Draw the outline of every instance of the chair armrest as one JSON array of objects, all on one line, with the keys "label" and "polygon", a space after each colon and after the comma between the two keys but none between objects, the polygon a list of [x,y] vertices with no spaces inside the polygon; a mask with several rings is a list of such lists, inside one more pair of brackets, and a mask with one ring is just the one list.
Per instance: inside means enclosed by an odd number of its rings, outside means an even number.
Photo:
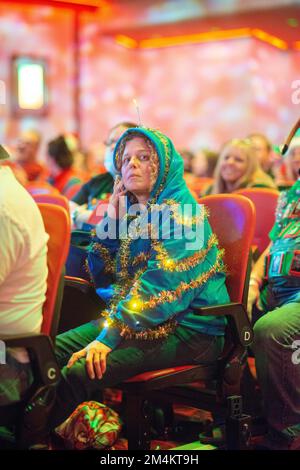
[{"label": "chair armrest", "polygon": [[233,302],[231,303],[222,305],[203,307],[205,308],[197,308],[193,307],[193,312],[198,315],[203,316],[225,316],[228,320],[230,326],[233,326],[233,333],[238,341],[243,347],[247,347],[252,343],[253,339],[253,331],[245,308],[242,304]]},{"label": "chair armrest", "polygon": [[69,276],[65,276],[65,286],[75,288],[79,290],[85,294],[87,294],[92,290],[90,289],[94,290],[92,284],[88,281],[84,279],[76,277]]},{"label": "chair armrest", "polygon": [[34,371],[35,380],[36,378],[42,386],[49,385],[55,385],[61,377],[60,369],[57,362],[54,351],[53,344],[49,336],[42,334],[34,334],[30,335],[20,335],[12,337],[12,336],[7,337],[3,336],[0,337],[1,341],[3,341],[5,348],[12,348],[21,347],[27,349],[32,360],[32,367]]},{"label": "chair armrest", "polygon": [[252,244],[251,247],[252,260],[255,262],[259,258],[260,254],[258,247],[256,244]]}]

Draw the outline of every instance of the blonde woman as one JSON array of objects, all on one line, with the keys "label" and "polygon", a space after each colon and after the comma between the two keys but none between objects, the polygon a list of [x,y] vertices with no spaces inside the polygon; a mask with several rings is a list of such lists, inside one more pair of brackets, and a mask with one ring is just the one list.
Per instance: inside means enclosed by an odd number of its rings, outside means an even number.
[{"label": "blonde woman", "polygon": [[290,145],[289,151],[285,161],[286,175],[287,180],[292,183],[293,183],[297,180],[299,176],[300,164],[300,137],[295,137],[297,138],[294,138]]},{"label": "blonde woman", "polygon": [[206,194],[230,193],[238,189],[248,187],[259,187],[276,188],[275,184],[270,176],[263,171],[259,165],[258,160],[253,148],[251,141],[248,139],[233,139],[226,143],[221,151],[214,174],[215,181],[213,185],[207,190]]}]

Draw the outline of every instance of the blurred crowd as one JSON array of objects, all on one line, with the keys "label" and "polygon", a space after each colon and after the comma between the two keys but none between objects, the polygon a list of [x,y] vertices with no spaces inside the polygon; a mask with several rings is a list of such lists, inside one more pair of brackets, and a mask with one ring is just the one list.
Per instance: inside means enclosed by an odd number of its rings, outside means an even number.
[{"label": "blurred crowd", "polygon": [[[115,125],[109,132],[105,142],[96,144],[87,149],[82,148],[76,136],[69,133],[63,134],[50,141],[43,142],[42,134],[35,129],[30,129],[21,133],[17,139],[15,147],[6,147],[12,157],[6,164],[10,166],[21,184],[26,187],[41,185],[45,188],[49,185],[78,205],[89,204],[88,200],[82,200],[82,193],[77,201],[76,196],[86,182],[91,182],[93,187],[92,199],[97,200],[101,199],[103,195],[112,192],[114,172],[112,161],[112,153],[118,138],[127,127],[135,127],[136,123],[122,122]],[[195,152],[188,148],[178,149],[184,161],[184,177],[187,185],[196,198],[207,194],[230,193],[243,188],[254,187],[276,188],[280,190],[290,187],[297,179],[300,166],[300,137],[294,138],[290,146],[289,151],[285,158],[281,157],[279,147],[272,144],[266,136],[260,133],[252,133],[242,139],[234,138],[224,143],[218,152],[212,149],[202,148]],[[97,178],[93,178],[109,173],[113,178]],[[41,155],[41,146],[42,142],[46,147],[45,155]],[[100,186],[104,186],[103,192]]]}]

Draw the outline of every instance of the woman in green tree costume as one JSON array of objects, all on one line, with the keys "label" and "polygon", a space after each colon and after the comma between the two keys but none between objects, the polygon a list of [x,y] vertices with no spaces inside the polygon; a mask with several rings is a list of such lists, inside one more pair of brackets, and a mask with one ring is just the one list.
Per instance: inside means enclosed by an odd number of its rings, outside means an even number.
[{"label": "woman in green tree costume", "polygon": [[176,151],[170,139],[157,130],[140,127],[127,130],[118,141],[114,154],[114,164],[120,176],[116,181],[107,214],[92,235],[86,265],[98,295],[106,302],[107,308],[99,314],[100,319],[58,336],[56,345],[57,357],[62,367],[62,379],[58,387],[56,403],[52,412],[51,426],[59,425],[79,403],[87,400],[99,390],[113,386],[134,375],[149,370],[182,365],[189,363],[210,363],[215,361],[222,350],[225,320],[217,317],[199,317],[193,313],[193,307],[227,303],[229,299],[225,284],[225,276],[221,251],[209,224],[205,208],[198,205],[183,180],[183,160]]}]

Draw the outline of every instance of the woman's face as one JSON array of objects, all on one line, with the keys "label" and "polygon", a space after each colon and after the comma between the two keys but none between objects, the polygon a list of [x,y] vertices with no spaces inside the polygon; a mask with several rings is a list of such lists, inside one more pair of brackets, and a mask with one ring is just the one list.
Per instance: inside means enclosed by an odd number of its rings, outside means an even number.
[{"label": "woman's face", "polygon": [[297,179],[299,175],[298,174],[300,167],[300,147],[295,147],[292,151],[291,161],[291,165],[292,171],[296,179]]},{"label": "woman's face", "polygon": [[124,185],[127,190],[138,196],[142,195],[145,196],[149,196],[151,191],[152,183],[152,169],[151,160],[153,157],[151,149],[142,137],[134,137],[133,139],[127,142],[124,151],[122,158],[122,165],[121,172]]},{"label": "woman's face", "polygon": [[247,158],[245,153],[240,149],[233,146],[229,146],[226,150],[221,162],[220,169],[221,175],[225,182],[234,183],[242,177],[246,173],[247,169]]}]

